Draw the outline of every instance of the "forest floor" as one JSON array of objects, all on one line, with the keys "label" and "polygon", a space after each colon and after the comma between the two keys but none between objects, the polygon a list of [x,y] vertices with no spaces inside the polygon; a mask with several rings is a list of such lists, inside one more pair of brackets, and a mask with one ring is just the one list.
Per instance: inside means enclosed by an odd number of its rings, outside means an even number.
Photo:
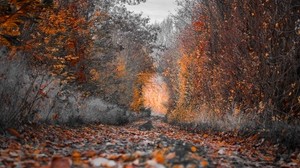
[{"label": "forest floor", "polygon": [[110,126],[99,124],[88,125],[76,127],[69,127],[53,125],[37,125],[27,126],[18,131],[14,130],[10,130],[10,135],[0,135],[0,167],[33,167],[56,168],[79,167],[123,167],[127,168],[142,167],[156,168],[171,167],[175,168],[218,167],[300,167],[300,156],[299,151],[288,152],[280,149],[279,145],[275,145],[256,136],[251,136],[247,138],[239,138],[235,136],[224,133],[217,134],[193,133],[165,123],[162,118],[154,117],[152,119],[153,129],[141,131],[143,123],[147,123],[148,119],[142,119],[124,126]]}]

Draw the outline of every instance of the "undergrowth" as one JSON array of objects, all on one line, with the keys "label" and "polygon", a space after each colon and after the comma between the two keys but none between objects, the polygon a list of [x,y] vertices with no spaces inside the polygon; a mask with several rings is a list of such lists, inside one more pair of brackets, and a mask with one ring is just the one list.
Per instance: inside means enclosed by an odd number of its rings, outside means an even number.
[{"label": "undergrowth", "polygon": [[195,133],[216,134],[222,134],[224,133],[229,134],[235,137],[240,137],[247,138],[251,136],[258,135],[258,138],[268,140],[274,144],[278,144],[282,147],[292,151],[300,148],[300,124],[291,124],[285,121],[271,121],[265,122],[262,116],[246,114],[241,114],[237,115],[227,114],[221,117],[213,115],[209,113],[203,113],[200,118],[195,121],[188,122],[186,121],[181,121],[180,118],[167,119],[166,121],[174,125],[178,126],[182,129]]}]

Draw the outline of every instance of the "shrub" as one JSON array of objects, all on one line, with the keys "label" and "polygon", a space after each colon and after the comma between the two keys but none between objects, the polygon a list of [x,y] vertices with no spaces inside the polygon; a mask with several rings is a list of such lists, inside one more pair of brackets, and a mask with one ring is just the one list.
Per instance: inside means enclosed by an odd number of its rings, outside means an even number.
[{"label": "shrub", "polygon": [[45,76],[41,75],[34,71],[27,68],[26,61],[22,60],[21,56],[15,59],[11,60],[6,57],[5,52],[1,52],[0,61],[0,118],[0,125],[3,130],[9,127],[16,127],[23,123],[27,122],[33,119],[37,111],[35,110],[38,103],[45,95],[42,90],[44,79],[45,81]]}]

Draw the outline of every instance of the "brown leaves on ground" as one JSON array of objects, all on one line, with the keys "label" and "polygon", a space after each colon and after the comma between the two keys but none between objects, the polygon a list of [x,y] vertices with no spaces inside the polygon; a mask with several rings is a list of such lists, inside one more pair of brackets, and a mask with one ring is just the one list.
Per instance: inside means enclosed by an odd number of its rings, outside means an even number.
[{"label": "brown leaves on ground", "polygon": [[72,162],[71,161],[69,158],[58,157],[54,157],[52,160],[50,165],[49,168],[67,168],[71,167]]},{"label": "brown leaves on ground", "polygon": [[[136,122],[122,127],[113,126],[109,126],[98,124],[75,128],[70,128],[59,126],[50,125],[29,126],[20,131],[14,130],[11,136],[0,136],[0,167],[42,167],[46,168],[77,167],[122,167],[126,168],[145,167],[154,168],[167,167],[244,167],[263,167],[267,166],[272,167],[300,167],[300,155],[298,150],[289,153],[284,151],[277,146],[253,136],[246,139],[224,134],[214,135],[191,133],[180,129],[162,122],[161,119],[153,119],[153,124],[154,128],[150,131],[142,131],[138,130],[138,126],[146,121],[145,120]],[[22,141],[12,137],[17,136],[22,137]],[[18,134],[14,135],[16,131]]]},{"label": "brown leaves on ground", "polygon": [[15,137],[16,138],[22,138],[21,134],[16,130],[13,128],[8,128],[7,131],[10,135]]}]

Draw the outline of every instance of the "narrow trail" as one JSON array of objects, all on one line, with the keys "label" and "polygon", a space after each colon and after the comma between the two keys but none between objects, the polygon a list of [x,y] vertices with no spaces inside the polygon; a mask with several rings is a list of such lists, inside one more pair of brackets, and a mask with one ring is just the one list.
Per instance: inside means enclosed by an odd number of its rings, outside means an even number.
[{"label": "narrow trail", "polygon": [[161,118],[152,118],[153,129],[146,131],[140,131],[141,125],[149,120],[140,120],[124,126],[109,126],[98,124],[81,127],[72,128],[60,126],[31,126],[25,127],[23,132],[21,131],[21,138],[17,138],[0,136],[0,167],[55,167],[59,168],[66,167],[123,167],[127,168],[140,167],[152,167],[156,168],[169,167],[179,168],[216,167],[277,167],[284,165],[292,167],[297,167],[300,163],[290,162],[286,162],[283,160],[276,160],[276,146],[271,146],[252,137],[248,139],[239,139],[224,135],[220,136],[189,132],[163,122]]}]

